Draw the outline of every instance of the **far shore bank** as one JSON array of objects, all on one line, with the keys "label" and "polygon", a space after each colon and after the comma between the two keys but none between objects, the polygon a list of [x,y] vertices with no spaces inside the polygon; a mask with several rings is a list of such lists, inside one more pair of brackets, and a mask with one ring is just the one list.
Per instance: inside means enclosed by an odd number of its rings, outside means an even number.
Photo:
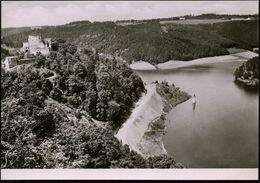
[{"label": "far shore bank", "polygon": [[129,66],[134,70],[142,70],[146,71],[153,70],[168,70],[197,65],[200,65],[214,63],[221,63],[238,61],[243,62],[254,57],[258,56],[258,54],[254,52],[248,51],[245,51],[237,53],[227,55],[210,57],[201,58],[188,61],[185,61],[171,60],[164,63],[158,64],[155,66],[147,62],[143,61],[139,61],[132,64]]}]

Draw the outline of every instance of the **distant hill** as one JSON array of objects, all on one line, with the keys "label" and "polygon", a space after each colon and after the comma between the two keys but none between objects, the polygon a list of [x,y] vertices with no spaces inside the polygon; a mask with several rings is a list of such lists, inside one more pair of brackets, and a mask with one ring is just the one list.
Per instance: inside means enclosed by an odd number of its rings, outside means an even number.
[{"label": "distant hill", "polygon": [[81,48],[86,47],[94,47],[100,52],[108,54],[120,56],[130,63],[133,61],[144,60],[154,64],[161,63],[170,60],[190,60],[203,57],[228,54],[227,48],[236,47],[250,49],[254,47],[258,47],[258,20],[239,21],[219,23],[200,25],[192,25],[170,24],[161,25],[158,20],[151,20],[143,24],[138,24],[126,26],[120,26],[113,22],[96,22],[92,23],[88,21],[73,22],[62,26],[52,26],[44,28],[22,32],[8,36],[3,36],[3,43],[10,46],[17,47],[21,47],[23,41],[27,41],[28,35],[41,35],[42,37],[61,38],[71,42],[77,45]]},{"label": "distant hill", "polygon": [[206,13],[208,14],[195,15],[197,16],[192,15],[188,15],[184,16],[185,18],[194,19],[227,19],[238,18],[242,18],[246,19],[247,18],[258,19],[259,14],[247,14],[243,15],[231,14],[233,15],[226,14],[222,14]]},{"label": "distant hill", "polygon": [[20,33],[26,31],[30,31],[31,29],[31,27],[19,27],[17,28],[2,28],[2,36],[7,36]]},{"label": "distant hill", "polygon": [[211,24],[201,25],[200,26],[208,30],[213,31],[224,37],[234,41],[239,44],[239,47],[247,49],[250,49],[254,47],[259,47],[259,27],[258,20],[252,20],[248,21],[234,21]]},{"label": "distant hill", "polygon": [[239,15],[234,14],[232,15],[226,14],[222,14],[206,13],[208,14],[194,15],[188,15],[172,17],[164,18],[151,19],[135,20],[134,19],[128,20],[117,20],[116,23],[142,23],[152,21],[165,21],[178,20],[182,17],[184,17],[186,19],[227,19],[238,18],[242,18],[246,19],[247,18],[258,19],[259,14],[255,14]]},{"label": "distant hill", "polygon": [[36,29],[41,29],[46,27],[48,26],[32,26],[30,27],[16,27],[6,28],[2,28],[2,36],[7,36],[21,33],[26,31],[30,31]]}]

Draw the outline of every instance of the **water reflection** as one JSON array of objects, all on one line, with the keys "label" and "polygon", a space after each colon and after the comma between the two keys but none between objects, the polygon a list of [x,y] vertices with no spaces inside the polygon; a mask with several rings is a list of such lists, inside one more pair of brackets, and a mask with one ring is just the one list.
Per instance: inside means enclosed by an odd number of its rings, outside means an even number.
[{"label": "water reflection", "polygon": [[210,72],[212,68],[213,69],[215,68],[211,65],[194,65],[192,66],[188,66],[179,68],[175,68],[160,70],[161,69],[155,70],[137,70],[134,72],[141,74],[151,75],[158,74],[176,74],[186,72],[192,73],[192,72],[196,73],[205,72]]},{"label": "water reflection", "polygon": [[193,103],[193,111],[194,111],[196,107],[196,103]]}]

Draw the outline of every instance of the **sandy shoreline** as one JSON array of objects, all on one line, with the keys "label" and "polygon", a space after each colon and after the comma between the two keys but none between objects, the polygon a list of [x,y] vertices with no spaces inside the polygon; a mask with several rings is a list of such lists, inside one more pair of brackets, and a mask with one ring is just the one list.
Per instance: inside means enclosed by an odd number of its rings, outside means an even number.
[{"label": "sandy shoreline", "polygon": [[[196,59],[189,61],[184,61],[172,60],[156,65],[158,69],[157,70],[167,70],[179,68],[183,67],[187,67],[196,65],[200,65],[214,63],[221,63],[230,62],[239,61],[243,62],[256,56],[258,56],[259,55],[255,53],[250,51],[243,51],[245,52],[235,53],[233,54],[220,56],[208,57]],[[147,62],[141,61],[140,62],[136,62],[130,65],[130,67],[134,70],[156,70],[156,68],[155,66]]]},{"label": "sandy shoreline", "polygon": [[[145,158],[153,156],[168,155],[163,143],[163,138],[167,130],[167,126],[165,124],[166,119],[162,120],[161,117],[163,115],[167,115],[169,111],[165,110],[166,103],[172,103],[172,101],[168,101],[158,93],[157,89],[156,84],[149,84],[145,86],[147,93],[143,95],[135,105],[136,106],[133,110],[132,113],[128,119],[121,127],[115,136],[118,140],[122,142],[123,145],[128,145],[130,149],[135,151],[141,155]],[[153,129],[154,122],[159,121],[157,120],[161,120],[165,126],[163,128]],[[176,100],[173,104],[169,110],[170,110],[177,105],[184,101]],[[186,101],[186,99],[181,99]]]},{"label": "sandy shoreline", "polygon": [[130,65],[131,69],[136,70],[147,70],[145,69],[152,70],[156,70],[156,67],[153,65],[147,62],[143,61],[139,61],[137,62],[136,62]]},{"label": "sandy shoreline", "polygon": [[151,156],[162,155],[167,155],[167,151],[164,147],[163,140],[163,136],[162,132],[156,132],[150,136],[151,135],[147,135],[152,121],[160,117],[163,112],[163,102],[161,97],[156,91],[156,84],[150,84],[145,86],[147,93],[141,97],[135,106],[137,106],[133,110],[128,120],[124,123],[115,136],[118,140],[122,142],[122,145],[127,144],[131,150],[133,150],[137,152],[146,158]]},{"label": "sandy shoreline", "polygon": [[155,86],[154,84],[150,84],[145,86],[147,93],[139,99],[139,100],[135,105],[135,107],[127,121],[123,124],[115,136],[118,140],[122,142],[122,145],[127,144],[131,150],[134,150],[139,153],[142,154],[138,148],[137,149],[137,145],[140,141],[148,127],[149,123],[155,118],[161,115],[163,107],[162,101],[160,97],[156,92]]}]

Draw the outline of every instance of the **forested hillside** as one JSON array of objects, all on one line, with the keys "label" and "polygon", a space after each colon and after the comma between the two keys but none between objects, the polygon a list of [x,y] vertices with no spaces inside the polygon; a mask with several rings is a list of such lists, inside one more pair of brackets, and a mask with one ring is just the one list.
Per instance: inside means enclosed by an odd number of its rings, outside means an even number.
[{"label": "forested hillside", "polygon": [[255,19],[258,18],[258,14],[221,14],[209,13],[205,13],[207,14],[195,15],[189,15],[183,16],[190,19],[223,19],[221,18],[227,19],[238,18],[242,18],[246,19],[247,18],[251,18]]},{"label": "forested hillside", "polygon": [[1,59],[3,60],[6,56],[10,56],[10,54],[8,50],[2,47],[1,48]]},{"label": "forested hillside", "polygon": [[32,29],[29,27],[21,27],[17,28],[2,28],[2,33],[1,31],[2,35],[3,36],[7,36],[16,34],[27,31],[29,31]]},{"label": "forested hillside", "polygon": [[38,30],[34,30],[4,37],[2,42],[7,45],[17,47],[22,47],[22,42],[27,40],[29,34],[36,35],[40,35],[43,37],[59,37],[82,47],[88,46],[93,47],[103,53],[112,54],[120,56],[129,62],[143,60],[156,64],[164,62],[172,59],[177,60],[191,60],[196,58],[228,54],[227,48],[237,46],[235,47],[247,48],[258,47],[258,22],[257,20],[217,23],[210,25],[185,25],[173,24],[161,25],[158,21],[154,20],[146,23],[126,26],[122,26],[118,25],[113,22],[95,22],[93,23],[86,21],[75,22],[61,26],[54,26],[45,28]]},{"label": "forested hillside", "polygon": [[201,25],[203,27],[208,30],[213,31],[226,38],[235,41],[238,45],[238,47],[246,49],[250,49],[255,47],[259,47],[259,27],[258,20],[253,20],[249,21],[235,21],[225,22],[213,24]]},{"label": "forested hillside", "polygon": [[143,158],[135,152],[129,150],[128,146],[123,146],[114,136],[114,130],[119,127],[129,114],[134,102],[138,100],[140,96],[145,90],[141,79],[134,73],[123,62],[116,60],[108,60],[99,57],[97,53],[89,50],[78,51],[76,46],[72,45],[60,40],[56,40],[54,49],[48,57],[41,55],[36,55],[36,62],[29,66],[24,66],[17,72],[1,72],[1,168],[109,168],[113,167],[126,168],[158,168],[181,167],[171,157],[163,156],[152,157],[147,159]]}]

